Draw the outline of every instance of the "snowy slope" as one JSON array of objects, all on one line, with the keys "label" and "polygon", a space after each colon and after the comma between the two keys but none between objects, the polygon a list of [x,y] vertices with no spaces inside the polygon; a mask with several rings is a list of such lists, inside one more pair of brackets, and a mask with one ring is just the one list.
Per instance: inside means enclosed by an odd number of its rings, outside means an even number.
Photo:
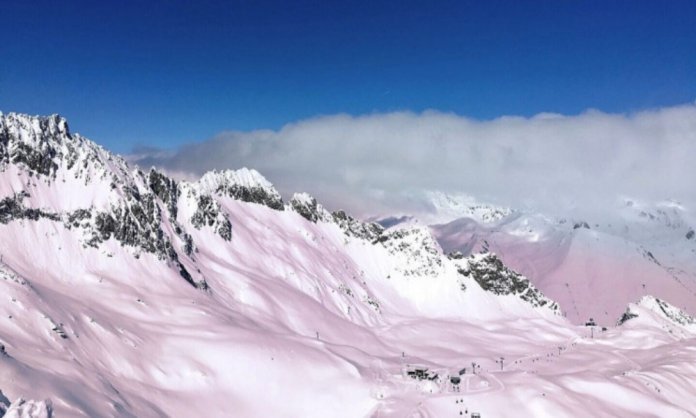
[{"label": "snowy slope", "polygon": [[634,329],[643,329],[650,326],[662,328],[677,338],[689,338],[696,334],[696,319],[669,303],[649,295],[642,298],[636,303],[631,303],[618,321],[618,325]]},{"label": "snowy slope", "polygon": [[649,294],[668,300],[692,313],[696,312],[696,240],[687,238],[692,224],[680,209],[672,208],[668,210],[658,205],[651,213],[633,204],[621,207],[611,222],[598,223],[579,220],[574,221],[556,220],[536,214],[515,214],[492,226],[481,224],[469,219],[460,219],[447,224],[433,226],[431,230],[446,251],[459,251],[466,254],[484,249],[496,252],[506,264],[525,275],[550,298],[558,302],[569,319],[576,323],[582,323],[591,317],[603,324],[611,324],[627,304]]},{"label": "snowy slope", "polygon": [[[643,337],[658,342],[646,350],[629,350],[636,342],[635,327],[621,326],[590,339],[585,328],[573,326],[558,314],[555,303],[493,256],[447,257],[427,228],[411,223],[387,229],[354,219],[343,212],[330,213],[308,194],[296,194],[287,203],[260,173],[248,169],[208,173],[198,182],[176,182],[156,170],[142,172],[70,131],[60,117],[39,118],[13,114],[0,116],[0,293],[0,341],[4,346],[0,361],[0,401],[10,416],[192,416],[354,417],[359,416],[451,416],[477,411],[487,416],[581,416],[588,397],[594,399],[596,416],[692,416],[696,353],[661,327],[645,327]],[[431,380],[421,380],[408,373],[423,367],[439,375]],[[639,367],[652,373],[649,378],[622,374]],[[456,388],[447,377],[469,367]],[[670,389],[669,396],[658,395],[655,388]],[[608,388],[623,396],[606,397]],[[502,372],[496,360],[505,358]],[[677,374],[670,365],[684,366]],[[480,365],[472,375],[471,362]]]}]

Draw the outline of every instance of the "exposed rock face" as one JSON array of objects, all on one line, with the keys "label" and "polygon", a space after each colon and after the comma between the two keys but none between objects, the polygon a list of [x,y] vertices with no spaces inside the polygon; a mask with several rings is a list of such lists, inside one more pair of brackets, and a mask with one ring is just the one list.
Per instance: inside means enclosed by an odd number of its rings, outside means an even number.
[{"label": "exposed rock face", "polygon": [[573,229],[580,229],[578,228],[590,229],[590,228],[589,224],[585,221],[579,221],[574,224]]},{"label": "exposed rock face", "polygon": [[664,315],[664,316],[668,318],[675,323],[682,325],[692,325],[696,324],[696,319],[678,308],[666,302],[656,298],[654,298],[654,301],[657,306]]},{"label": "exposed rock face", "polygon": [[173,219],[177,219],[177,206],[180,193],[177,183],[174,180],[167,177],[153,168],[152,167],[146,178],[146,182],[149,188],[166,206],[169,212],[169,216]]},{"label": "exposed rock face", "polygon": [[685,237],[690,240],[693,239],[696,233],[695,232],[692,228],[691,230],[690,230],[686,233]]},{"label": "exposed rock face", "polygon": [[630,311],[630,309],[627,309],[627,311],[623,313],[623,314],[619,320],[618,319],[617,325],[622,325],[626,322],[634,318],[637,318],[639,315]]},{"label": "exposed rock face", "polygon": [[474,254],[466,259],[460,258],[458,259],[466,261],[466,265],[460,264],[459,273],[472,278],[485,290],[500,295],[515,295],[535,306],[547,306],[554,311],[558,309],[557,304],[544,296],[541,292],[532,285],[527,278],[512,270],[505,266],[499,258],[493,253]]},{"label": "exposed rock face", "polygon": [[80,209],[70,213],[55,213],[40,209],[24,207],[23,200],[31,196],[27,192],[23,191],[0,201],[0,222],[5,224],[14,220],[26,219],[34,221],[43,218],[58,222],[63,222],[66,228],[80,228],[84,230],[87,238],[85,244],[94,247],[112,238],[117,240],[123,245],[137,248],[141,250],[155,254],[161,259],[167,259],[178,262],[176,253],[173,249],[170,241],[161,228],[161,214],[160,209],[154,202],[154,195],[150,194],[141,195],[134,189],[132,195],[127,195],[124,205],[115,207],[108,211],[99,211],[92,209]]},{"label": "exposed rock face", "polygon": [[403,272],[405,276],[434,276],[440,273],[443,267],[443,257],[441,249],[428,230],[423,227],[411,225],[404,228],[385,230],[374,242],[383,246],[392,254],[401,253],[404,257],[403,264],[399,269]]},{"label": "exposed rock face", "polygon": [[281,196],[271,183],[266,180],[260,173],[252,169],[243,168],[238,170],[213,171],[205,174],[198,182],[202,193],[215,193],[224,196],[228,196],[241,201],[261,204],[276,210],[284,210],[284,205]]},{"label": "exposed rock face", "polygon": [[366,240],[372,242],[378,239],[384,230],[384,227],[376,223],[362,222],[352,217],[341,210],[330,213],[313,197],[306,193],[295,193],[289,203],[289,209],[299,214],[309,221],[314,223],[321,222],[332,222],[339,226],[344,232],[348,236]]},{"label": "exposed rock face", "polygon": [[289,205],[292,210],[311,222],[315,223],[319,221],[328,221],[332,219],[331,215],[324,209],[322,205],[318,204],[315,198],[306,193],[295,193],[292,198]]},{"label": "exposed rock face", "polygon": [[26,400],[22,398],[19,398],[10,404],[4,415],[5,418],[53,418],[53,405],[51,400],[40,401],[30,400]]},{"label": "exposed rock face", "polygon": [[455,251],[451,252],[447,255],[449,259],[456,260],[461,260],[465,258],[464,254],[462,252],[458,251]]},{"label": "exposed rock face", "polygon": [[83,229],[85,237],[85,245],[95,247],[112,238],[125,246],[134,248],[136,257],[140,251],[154,254],[159,258],[172,263],[182,277],[196,287],[205,287],[204,280],[195,281],[180,261],[179,256],[172,243],[173,238],[162,229],[165,216],[174,227],[175,233],[183,243],[183,252],[189,255],[195,250],[191,238],[176,221],[179,189],[175,181],[152,169],[146,176],[141,172],[130,173],[126,162],[93,143],[77,135],[70,134],[66,121],[58,116],[41,117],[11,114],[0,116],[0,170],[4,171],[11,165],[49,184],[67,176],[85,180],[85,185],[96,179],[109,179],[110,204],[104,208],[85,207],[72,211],[63,211],[30,207],[24,201],[32,196],[26,190],[0,199],[0,222],[5,223],[21,219],[36,220],[43,218],[62,223],[69,229]]},{"label": "exposed rock face", "polygon": [[[173,262],[177,268],[180,275],[192,285],[202,288],[208,288],[204,280],[195,281],[191,275],[179,260],[179,256],[172,243],[172,237],[165,233],[162,227],[162,214],[161,209],[155,201],[155,195],[150,193],[141,195],[134,190],[132,195],[127,195],[124,204],[106,212],[91,212],[92,222],[78,225],[86,225],[88,233],[92,233],[86,244],[97,248],[101,242],[114,238],[123,245],[133,247],[156,255],[161,259]],[[176,228],[185,243],[184,252],[190,256],[194,247],[190,235],[186,234],[177,224]],[[77,216],[85,216],[85,212],[80,212]]]},{"label": "exposed rock face", "polygon": [[347,235],[366,240],[371,241],[371,242],[377,240],[384,230],[382,226],[376,223],[368,223],[359,221],[348,215],[344,211],[340,210],[332,213],[333,220]]},{"label": "exposed rock face", "polygon": [[11,221],[17,219],[22,219],[37,220],[40,218],[46,218],[57,221],[61,218],[58,215],[38,209],[24,207],[23,199],[31,196],[27,192],[22,191],[12,196],[0,200],[0,223],[6,224]]},{"label": "exposed rock face", "polygon": [[57,161],[65,157],[70,167],[75,163],[77,156],[74,147],[57,147],[53,138],[70,139],[70,135],[66,121],[57,115],[44,118],[30,118],[15,114],[0,115],[0,163],[5,164],[9,163],[22,165],[33,172],[47,176],[54,176],[58,168]]},{"label": "exposed rock face", "polygon": [[72,173],[75,178],[83,178],[87,184],[94,175],[112,175],[114,180],[128,174],[123,170],[128,168],[122,158],[114,156],[96,144],[76,134],[71,134],[66,120],[58,115],[39,117],[11,113],[9,114],[0,114],[0,170],[4,170],[9,164],[16,165],[37,176],[43,176],[50,181],[56,179],[59,169],[63,168]]},{"label": "exposed rock face", "polygon": [[208,195],[202,195],[198,197],[197,204],[197,208],[191,219],[191,222],[193,226],[199,229],[204,226],[210,227],[226,241],[230,241],[232,237],[232,226],[227,215],[222,211],[218,202]]},{"label": "exposed rock face", "polygon": [[[146,174],[138,170],[132,172],[125,161],[88,140],[70,132],[66,120],[58,116],[38,117],[16,114],[0,115],[0,172],[12,166],[46,184],[63,182],[68,178],[80,179],[87,185],[96,180],[106,180],[106,186],[98,192],[103,200],[99,207],[89,206],[67,211],[54,208],[33,207],[27,199],[32,196],[26,190],[0,198],[0,223],[7,223],[16,220],[31,220],[46,219],[62,223],[66,228],[83,230],[85,246],[96,247],[113,238],[124,246],[133,248],[136,257],[142,252],[151,253],[175,266],[181,276],[195,286],[206,287],[204,279],[194,279],[181,262],[180,256],[192,257],[197,249],[193,239],[178,218],[181,199],[192,199],[195,209],[190,219],[191,225],[197,229],[208,227],[228,242],[232,237],[232,224],[214,196],[228,196],[238,200],[261,204],[277,210],[284,210],[284,205],[280,195],[267,180],[256,171],[246,169],[207,173],[198,183],[182,185],[153,168]],[[186,189],[190,192],[182,197],[182,189]],[[171,224],[174,232],[164,227]]]}]

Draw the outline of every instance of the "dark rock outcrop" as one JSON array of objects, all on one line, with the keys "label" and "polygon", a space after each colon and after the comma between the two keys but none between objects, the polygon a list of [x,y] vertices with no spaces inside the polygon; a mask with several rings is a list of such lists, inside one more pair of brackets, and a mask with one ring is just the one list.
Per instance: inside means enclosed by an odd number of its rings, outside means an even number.
[{"label": "dark rock outcrop", "polygon": [[554,311],[558,309],[557,304],[544,296],[541,292],[532,285],[528,279],[504,265],[502,261],[493,253],[486,253],[472,256],[466,259],[466,265],[459,268],[459,273],[465,276],[473,279],[485,290],[498,295],[516,295],[535,306],[547,306]]},{"label": "dark rock outcrop", "polygon": [[191,219],[191,223],[195,228],[199,229],[204,226],[210,227],[226,241],[230,241],[232,237],[232,226],[226,214],[222,212],[219,203],[210,196],[208,195],[202,195],[198,197],[197,208]]},{"label": "dark rock outcrop", "polygon": [[255,170],[243,168],[238,170],[212,171],[205,174],[198,182],[202,189],[202,194],[217,194],[221,196],[227,196],[236,200],[263,205],[275,210],[284,210],[284,204],[280,195],[270,182]]},{"label": "dark rock outcrop", "polygon": [[60,220],[60,218],[57,214],[34,208],[26,208],[23,203],[24,198],[30,197],[29,193],[23,191],[0,200],[0,223],[6,224],[14,220],[26,219],[35,221],[41,218],[45,218],[56,221]]},{"label": "dark rock outcrop", "polygon": [[343,230],[345,234],[354,237],[367,240],[371,242],[377,240],[384,230],[384,227],[377,223],[372,223],[362,222],[348,215],[344,211],[340,210],[334,212],[331,214],[334,222]]},{"label": "dark rock outcrop", "polygon": [[290,206],[292,210],[311,222],[315,223],[320,220],[328,220],[328,213],[322,206],[318,204],[315,198],[305,193],[296,193],[290,201]]}]

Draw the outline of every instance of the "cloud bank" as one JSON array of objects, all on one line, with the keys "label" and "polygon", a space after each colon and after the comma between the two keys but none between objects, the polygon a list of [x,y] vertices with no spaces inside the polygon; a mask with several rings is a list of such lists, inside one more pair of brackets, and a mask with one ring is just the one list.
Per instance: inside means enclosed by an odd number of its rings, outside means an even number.
[{"label": "cloud bank", "polygon": [[424,198],[424,191],[437,190],[452,193],[465,193],[491,203],[558,214],[570,211],[600,211],[625,196],[652,201],[674,199],[696,209],[696,103],[627,114],[611,114],[590,110],[578,115],[541,114],[531,117],[506,117],[485,121],[434,111],[418,113],[400,112],[352,116],[343,114],[318,117],[289,124],[277,131],[224,132],[206,141],[190,144],[173,151],[145,150],[130,158],[142,167],[156,166],[181,177],[196,178],[207,170],[248,167],[261,171],[286,197],[295,191],[308,191],[331,209],[344,208],[360,216],[426,212],[432,209]]}]

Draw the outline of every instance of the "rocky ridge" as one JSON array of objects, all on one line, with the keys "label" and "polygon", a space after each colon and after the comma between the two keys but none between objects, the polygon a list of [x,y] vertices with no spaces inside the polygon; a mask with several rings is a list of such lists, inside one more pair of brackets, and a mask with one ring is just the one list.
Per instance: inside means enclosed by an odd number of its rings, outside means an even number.
[{"label": "rocky ridge", "polygon": [[646,311],[651,312],[668,321],[674,324],[687,327],[696,327],[696,319],[682,310],[661,299],[649,295],[642,297],[636,304],[631,304],[627,307],[626,311],[618,321],[616,325],[622,325],[631,320],[641,317],[641,311]]},{"label": "rocky ridge", "polygon": [[[63,224],[64,228],[82,230],[84,246],[99,248],[102,243],[113,240],[130,249],[136,258],[143,252],[152,254],[171,265],[191,285],[204,289],[208,288],[205,278],[195,272],[197,245],[188,228],[209,228],[224,241],[232,241],[235,228],[220,203],[225,198],[262,205],[274,210],[295,212],[311,223],[333,223],[349,237],[382,247],[392,254],[399,254],[405,260],[397,269],[407,277],[436,276],[442,272],[444,263],[449,262],[427,228],[411,225],[385,229],[380,224],[359,221],[342,211],[330,212],[307,193],[296,193],[286,205],[279,192],[257,171],[249,169],[214,171],[204,174],[198,182],[179,182],[153,168],[147,172],[130,168],[125,160],[108,152],[91,141],[69,131],[67,122],[59,116],[35,117],[11,113],[0,117],[0,172],[12,169],[25,180],[20,190],[0,198],[0,224],[21,220],[34,221],[42,219]],[[505,268],[496,257],[470,261],[467,272],[486,290],[499,294],[515,294],[536,306],[543,306],[550,303],[521,276]],[[45,184],[50,187],[64,183],[68,178],[96,189],[99,203],[82,204],[70,209],[54,207],[31,196]],[[189,215],[182,214],[181,205],[194,209]]]},{"label": "rocky ridge", "polygon": [[459,273],[464,276],[473,279],[485,290],[498,295],[515,295],[535,306],[546,307],[555,311],[559,310],[558,305],[547,297],[530,282],[527,278],[505,266],[495,253],[485,252],[464,257],[461,253],[452,253],[448,256],[457,264]]}]

